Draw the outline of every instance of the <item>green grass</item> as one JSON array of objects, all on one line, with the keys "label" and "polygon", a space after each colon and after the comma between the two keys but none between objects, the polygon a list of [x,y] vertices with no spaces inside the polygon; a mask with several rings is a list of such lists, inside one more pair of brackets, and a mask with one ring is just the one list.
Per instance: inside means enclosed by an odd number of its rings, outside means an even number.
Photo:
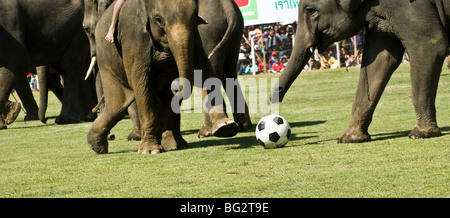
[{"label": "green grass", "polygon": [[[190,149],[168,152],[157,155],[137,155],[138,142],[129,142],[124,139],[131,130],[131,121],[125,118],[113,130],[117,139],[110,142],[108,155],[97,155],[87,146],[86,135],[92,124],[57,125],[53,123],[60,110],[60,103],[51,94],[47,126],[38,121],[23,122],[23,111],[17,121],[0,132],[0,197],[198,197],[327,197],[361,198],[398,197],[450,197],[450,69],[443,68],[437,99],[438,123],[444,135],[440,138],[412,140],[406,137],[415,124],[415,115],[410,95],[411,91],[409,71],[409,65],[402,65],[393,76],[386,89],[377,108],[369,131],[372,135],[373,142],[358,144],[338,144],[337,139],[345,130],[350,120],[351,108],[359,76],[359,68],[331,70],[304,72],[293,85],[280,106],[280,113],[291,123],[293,137],[284,149],[267,150],[257,145],[254,132],[241,133],[232,138],[217,138],[197,139],[196,134],[203,121],[202,114],[182,114],[182,128],[185,139],[190,143]],[[254,125],[265,113],[251,114]],[[276,78],[280,75],[259,75],[255,78]]]}]

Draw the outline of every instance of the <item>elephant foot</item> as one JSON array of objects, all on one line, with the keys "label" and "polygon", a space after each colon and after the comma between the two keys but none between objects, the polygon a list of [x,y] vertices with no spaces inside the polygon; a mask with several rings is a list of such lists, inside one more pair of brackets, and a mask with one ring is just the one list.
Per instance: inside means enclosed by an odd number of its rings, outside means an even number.
[{"label": "elephant foot", "polygon": [[200,138],[204,138],[212,136],[212,134],[210,128],[209,128],[204,125],[202,127],[197,134],[197,137]]},{"label": "elephant foot", "polygon": [[21,108],[21,104],[16,102],[12,102],[8,101],[5,106],[5,113],[2,115],[4,120],[5,124],[8,125],[12,124],[16,119],[20,112]]},{"label": "elephant foot", "polygon": [[181,149],[184,149],[188,147],[188,143],[181,137],[175,137],[172,131],[170,130],[166,130],[162,135],[162,139],[161,144],[163,147],[165,152],[166,151]]},{"label": "elephant foot", "polygon": [[0,116],[0,130],[5,129],[7,129],[7,126],[2,118]]},{"label": "elephant foot", "polygon": [[443,135],[438,127],[431,127],[424,129],[423,129],[416,125],[409,135],[409,138],[414,139],[427,138],[438,137]]},{"label": "elephant foot", "polygon": [[158,154],[163,152],[164,151],[162,146],[158,144],[151,144],[148,142],[141,142],[141,143],[138,150],[138,154]]},{"label": "elephant foot", "polygon": [[135,127],[134,126],[132,132],[128,135],[127,140],[128,141],[140,141],[141,139],[141,134],[139,128]]},{"label": "elephant foot", "polygon": [[212,128],[212,135],[216,136],[217,137],[231,137],[235,136],[238,132],[239,127],[237,123],[227,118],[215,123]]},{"label": "elephant foot", "polygon": [[91,122],[95,121],[95,120],[97,117],[97,113],[89,113],[84,117],[83,122]]},{"label": "elephant foot", "polygon": [[253,128],[251,120],[249,115],[247,114],[233,114],[234,119],[236,123],[237,123],[239,127],[238,131],[241,132],[245,132]]},{"label": "elephant foot", "polygon": [[338,143],[360,143],[367,142],[371,141],[371,138],[370,134],[365,131],[360,130],[362,129],[356,128],[348,128],[344,134],[338,139]]},{"label": "elephant foot", "polygon": [[66,117],[61,115],[59,116],[55,119],[55,123],[58,124],[62,125],[67,124],[81,123],[79,122],[81,121],[76,118],[72,117]]},{"label": "elephant foot", "polygon": [[238,123],[239,128],[238,131],[241,132],[247,132],[247,131],[252,129],[253,127],[252,122],[251,124],[251,120],[250,122],[246,122],[242,124]]},{"label": "elephant foot", "polygon": [[99,133],[96,133],[95,131],[91,129],[88,134],[87,139],[88,144],[91,149],[93,150],[98,154],[104,154],[108,153],[108,142],[107,137],[108,139],[109,131],[106,129],[102,129],[104,130]]},{"label": "elephant foot", "polygon": [[[34,121],[39,120],[39,116],[36,114],[31,114],[29,113],[25,115],[24,120],[25,121]],[[43,123],[45,123],[44,121]]]}]

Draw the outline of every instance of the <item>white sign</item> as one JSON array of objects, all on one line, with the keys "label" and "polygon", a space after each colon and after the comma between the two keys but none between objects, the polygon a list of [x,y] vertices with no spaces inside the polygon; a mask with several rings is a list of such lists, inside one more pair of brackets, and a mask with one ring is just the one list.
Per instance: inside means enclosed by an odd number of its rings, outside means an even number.
[{"label": "white sign", "polygon": [[271,23],[279,22],[283,24],[288,24],[297,21],[298,17],[298,11],[300,0],[287,0],[283,1],[271,0],[235,0],[241,10],[242,14],[244,18],[244,25],[247,26],[260,24]]}]

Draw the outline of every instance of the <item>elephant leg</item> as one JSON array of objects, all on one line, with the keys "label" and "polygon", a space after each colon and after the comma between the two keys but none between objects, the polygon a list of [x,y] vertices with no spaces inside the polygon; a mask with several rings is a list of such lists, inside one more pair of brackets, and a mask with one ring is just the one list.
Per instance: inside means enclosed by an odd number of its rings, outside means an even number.
[{"label": "elephant leg", "polygon": [[0,81],[4,84],[0,86],[0,129],[6,129],[8,125],[14,122],[20,112],[21,108],[21,104],[16,102],[12,102],[8,100],[11,91],[17,78],[15,74],[10,70],[4,67],[0,67]]},{"label": "elephant leg", "polygon": [[[18,79],[22,77],[26,78],[26,76],[30,69],[30,59],[24,45],[26,45],[23,35],[17,34],[22,31],[24,26],[22,20],[20,19],[16,22],[3,22],[5,19],[0,19],[0,66],[0,129],[6,129],[6,126],[14,122],[20,112],[21,104],[16,102],[12,102],[8,101],[10,93]],[[14,17],[14,15],[18,14],[19,10],[18,4],[14,3],[10,4],[2,5],[2,12],[4,17]],[[5,30],[13,30],[9,32]]]},{"label": "elephant leg", "polygon": [[133,129],[131,133],[128,135],[127,140],[130,141],[140,141],[141,139],[141,129],[140,125],[139,116],[137,108],[136,102],[133,102],[128,108],[127,110],[133,125]]},{"label": "elephant leg", "polygon": [[177,114],[172,110],[171,101],[174,96],[171,90],[168,90],[163,90],[159,95],[161,101],[161,105],[160,110],[163,115],[162,120],[162,137],[161,144],[165,151],[181,149],[187,148],[188,144],[183,138],[181,134],[180,125],[181,116],[179,110]]},{"label": "elephant leg", "polygon": [[39,118],[38,113],[39,109],[33,95],[26,77],[19,77],[16,84],[15,89],[18,95],[21,100],[22,104],[26,111],[27,112],[24,118],[25,121],[38,120]]},{"label": "elephant leg", "polygon": [[133,95],[131,90],[116,86],[120,83],[115,80],[111,80],[111,84],[105,92],[105,106],[104,110],[97,118],[94,122],[91,129],[88,134],[87,139],[88,144],[95,152],[99,154],[103,154],[108,153],[108,136],[111,130],[125,115],[126,110],[133,101],[134,100]]},{"label": "elephant leg", "polygon": [[[152,88],[148,87],[148,84],[140,84],[142,85],[137,85],[133,88],[136,98],[136,103],[138,107],[139,118],[141,125],[141,142],[138,151],[139,154],[157,154],[162,152],[163,148],[161,145],[161,125],[160,121],[161,115],[158,110],[157,102],[155,98],[156,94]],[[138,79],[136,77],[136,82]]]},{"label": "elephant leg", "polygon": [[[164,151],[161,145],[161,121],[162,115],[158,103],[157,93],[155,90],[156,84],[155,86],[156,81],[151,77],[152,73],[151,69],[142,70],[141,63],[135,61],[134,65],[130,66],[125,70],[130,77],[129,80],[135,82],[131,84],[136,103],[139,119],[141,130],[141,140],[138,151],[138,154],[157,154]],[[107,101],[106,94],[110,90],[105,88],[105,104]],[[105,79],[103,72],[102,74],[102,80]],[[142,72],[146,74],[146,76],[142,76]],[[106,87],[103,80],[103,87]]]},{"label": "elephant leg", "polygon": [[[206,114],[203,116],[205,117],[203,126],[199,131],[197,135],[199,138],[211,136],[212,135],[218,137],[231,137],[236,135],[238,131],[238,124],[232,120],[229,119],[224,108],[224,104],[225,104],[223,100],[219,103],[209,108],[206,107],[209,97],[210,92],[202,87],[198,87],[199,84],[194,84],[195,88],[197,92],[202,98],[203,106],[204,104],[203,110]],[[214,74],[213,67],[208,59],[201,42],[195,42],[195,49],[197,56],[195,60],[195,69],[203,69],[201,75],[195,75],[195,77],[200,76],[201,78],[202,85],[204,85],[206,80],[210,78],[215,78]],[[195,78],[196,80],[199,78]]]},{"label": "elephant leg", "polygon": [[[202,127],[197,134],[197,138],[202,138],[211,136],[222,137],[231,137],[236,135],[238,131],[239,126],[236,122],[228,118],[225,108],[225,103],[223,99],[221,99],[221,103],[215,104],[207,105],[211,97],[210,92],[206,89],[201,88],[194,86],[197,93],[201,96],[203,105],[203,109],[204,123]],[[219,99],[214,99],[216,103]]]},{"label": "elephant leg", "polygon": [[398,67],[401,62],[404,53],[404,49],[401,43],[397,38],[389,37],[385,35],[379,35],[375,33],[366,34],[366,39],[364,47],[364,57],[362,65],[360,78],[356,96],[354,100],[352,111],[351,121],[345,133],[339,138],[338,142],[343,143],[355,143],[366,142],[371,140],[370,134],[368,132],[368,128],[372,120],[373,113],[386,86],[392,74]]},{"label": "elephant leg", "polygon": [[[231,137],[236,135],[238,131],[238,125],[234,120],[229,119],[224,108],[225,103],[222,98],[222,103],[218,104],[212,104],[210,108],[206,105],[211,97],[210,93],[206,89],[202,89],[195,87],[197,91],[202,98],[203,106],[204,120],[204,124],[199,131],[197,135],[200,138],[212,136],[221,137]],[[213,99],[216,101],[217,103],[217,99]]]},{"label": "elephant leg", "polygon": [[93,78],[89,78],[91,79],[87,81],[85,80],[80,80],[79,91],[79,102],[80,100],[79,110],[80,114],[79,115],[79,119],[83,122],[91,122],[95,120],[97,116],[97,112],[92,112],[92,107],[93,109],[96,105],[95,95],[92,89],[93,89],[95,85],[94,82],[95,82]]},{"label": "elephant leg", "polygon": [[[204,119],[204,123],[203,123],[202,127],[197,134],[198,138],[202,138],[209,137],[213,135],[212,131],[212,127],[213,123],[211,121],[210,114],[208,114],[206,110],[202,110],[203,115]],[[214,56],[210,59],[211,69],[213,71],[211,75],[213,74],[217,76],[217,75],[221,73],[219,69],[223,69],[223,60],[216,55],[217,56]],[[202,100],[204,99],[205,95],[203,90],[199,88],[195,88],[197,92],[202,98]],[[226,107],[224,102],[223,106],[223,110],[226,115]],[[210,76],[210,74],[202,72],[202,73],[207,75]],[[205,104],[205,101],[203,101],[203,104]],[[222,77],[217,77],[220,78]]]},{"label": "elephant leg", "polygon": [[48,121],[45,117],[48,105],[48,77],[49,72],[47,66],[39,66],[41,67],[36,67],[35,69],[37,73],[40,86],[39,91],[39,100],[40,98],[39,105],[39,111],[38,115],[39,119],[42,123],[46,123]]},{"label": "elephant leg", "polygon": [[440,137],[442,134],[437,124],[435,103],[437,92],[440,75],[443,63],[447,53],[447,46],[443,46],[444,43],[439,43],[434,45],[430,45],[425,48],[415,44],[408,45],[408,49],[410,57],[411,67],[412,95],[413,103],[416,115],[417,123],[409,135],[409,138],[415,139],[420,138]]},{"label": "elephant leg", "polygon": [[250,118],[248,106],[246,102],[238,81],[237,78],[236,68],[239,52],[238,54],[228,57],[224,64],[223,71],[222,81],[226,89],[228,89],[227,83],[227,79],[230,79],[234,80],[237,87],[232,86],[234,90],[230,96],[229,90],[226,90],[227,96],[230,101],[234,120],[239,126],[239,132],[244,132],[252,128],[252,123]]},{"label": "elephant leg", "polygon": [[[204,110],[202,110],[203,116],[204,118],[204,122],[201,129],[198,131],[197,136],[199,138],[203,138],[212,136],[212,123],[210,119],[210,115]],[[202,93],[202,91],[198,91],[201,93]],[[203,94],[198,94],[201,95]]]},{"label": "elephant leg", "polygon": [[81,105],[80,99],[87,96],[79,96],[80,90],[80,84],[84,82],[83,77],[88,68],[88,64],[87,57],[89,57],[89,47],[84,45],[88,45],[88,41],[85,36],[86,34],[81,28],[72,39],[70,45],[62,57],[60,65],[64,83],[64,89],[62,107],[60,115],[54,122],[58,124],[62,124],[77,123],[81,121],[80,117]]},{"label": "elephant leg", "polygon": [[60,115],[56,118],[55,123],[59,124],[80,123],[79,116],[79,99],[78,95],[79,83],[80,78],[78,76],[76,71],[68,66],[63,68],[63,81],[64,79],[63,99],[61,111]]},{"label": "elephant leg", "polygon": [[60,75],[55,72],[51,74],[49,70],[47,76],[47,84],[49,91],[50,89],[62,104],[64,97],[64,91],[63,86],[61,83],[61,79]]}]

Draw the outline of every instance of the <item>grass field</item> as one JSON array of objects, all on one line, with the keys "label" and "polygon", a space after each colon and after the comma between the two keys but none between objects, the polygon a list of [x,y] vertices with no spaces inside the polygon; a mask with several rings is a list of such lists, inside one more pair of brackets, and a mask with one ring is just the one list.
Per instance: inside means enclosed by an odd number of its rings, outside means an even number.
[{"label": "grass field", "polygon": [[[443,68],[437,99],[438,123],[444,135],[440,138],[412,140],[406,137],[415,124],[415,114],[412,104],[409,65],[402,65],[393,76],[386,89],[377,108],[369,131],[372,135],[373,142],[358,144],[338,144],[337,139],[345,130],[350,120],[351,108],[359,76],[359,68],[331,70],[304,72],[293,85],[280,106],[280,114],[291,123],[293,136],[285,148],[270,150],[263,149],[256,141],[254,132],[241,133],[232,138],[217,138],[197,139],[196,134],[203,121],[202,114],[182,114],[182,128],[185,139],[191,144],[189,149],[167,152],[157,155],[137,155],[138,142],[129,142],[124,139],[131,130],[131,121],[125,118],[112,130],[117,139],[110,142],[109,149],[110,153],[106,155],[97,155],[87,146],[86,137],[92,123],[85,123],[69,125],[55,125],[54,120],[59,113],[60,104],[52,94],[48,114],[50,118],[46,126],[38,121],[23,122],[23,111],[17,121],[0,132],[0,197],[164,197],[208,197],[304,198],[317,197],[362,198],[401,197],[450,198],[450,69]],[[261,117],[268,114],[257,113],[252,115],[252,120],[255,125]],[[259,75],[255,78],[275,78],[280,75]]]}]

